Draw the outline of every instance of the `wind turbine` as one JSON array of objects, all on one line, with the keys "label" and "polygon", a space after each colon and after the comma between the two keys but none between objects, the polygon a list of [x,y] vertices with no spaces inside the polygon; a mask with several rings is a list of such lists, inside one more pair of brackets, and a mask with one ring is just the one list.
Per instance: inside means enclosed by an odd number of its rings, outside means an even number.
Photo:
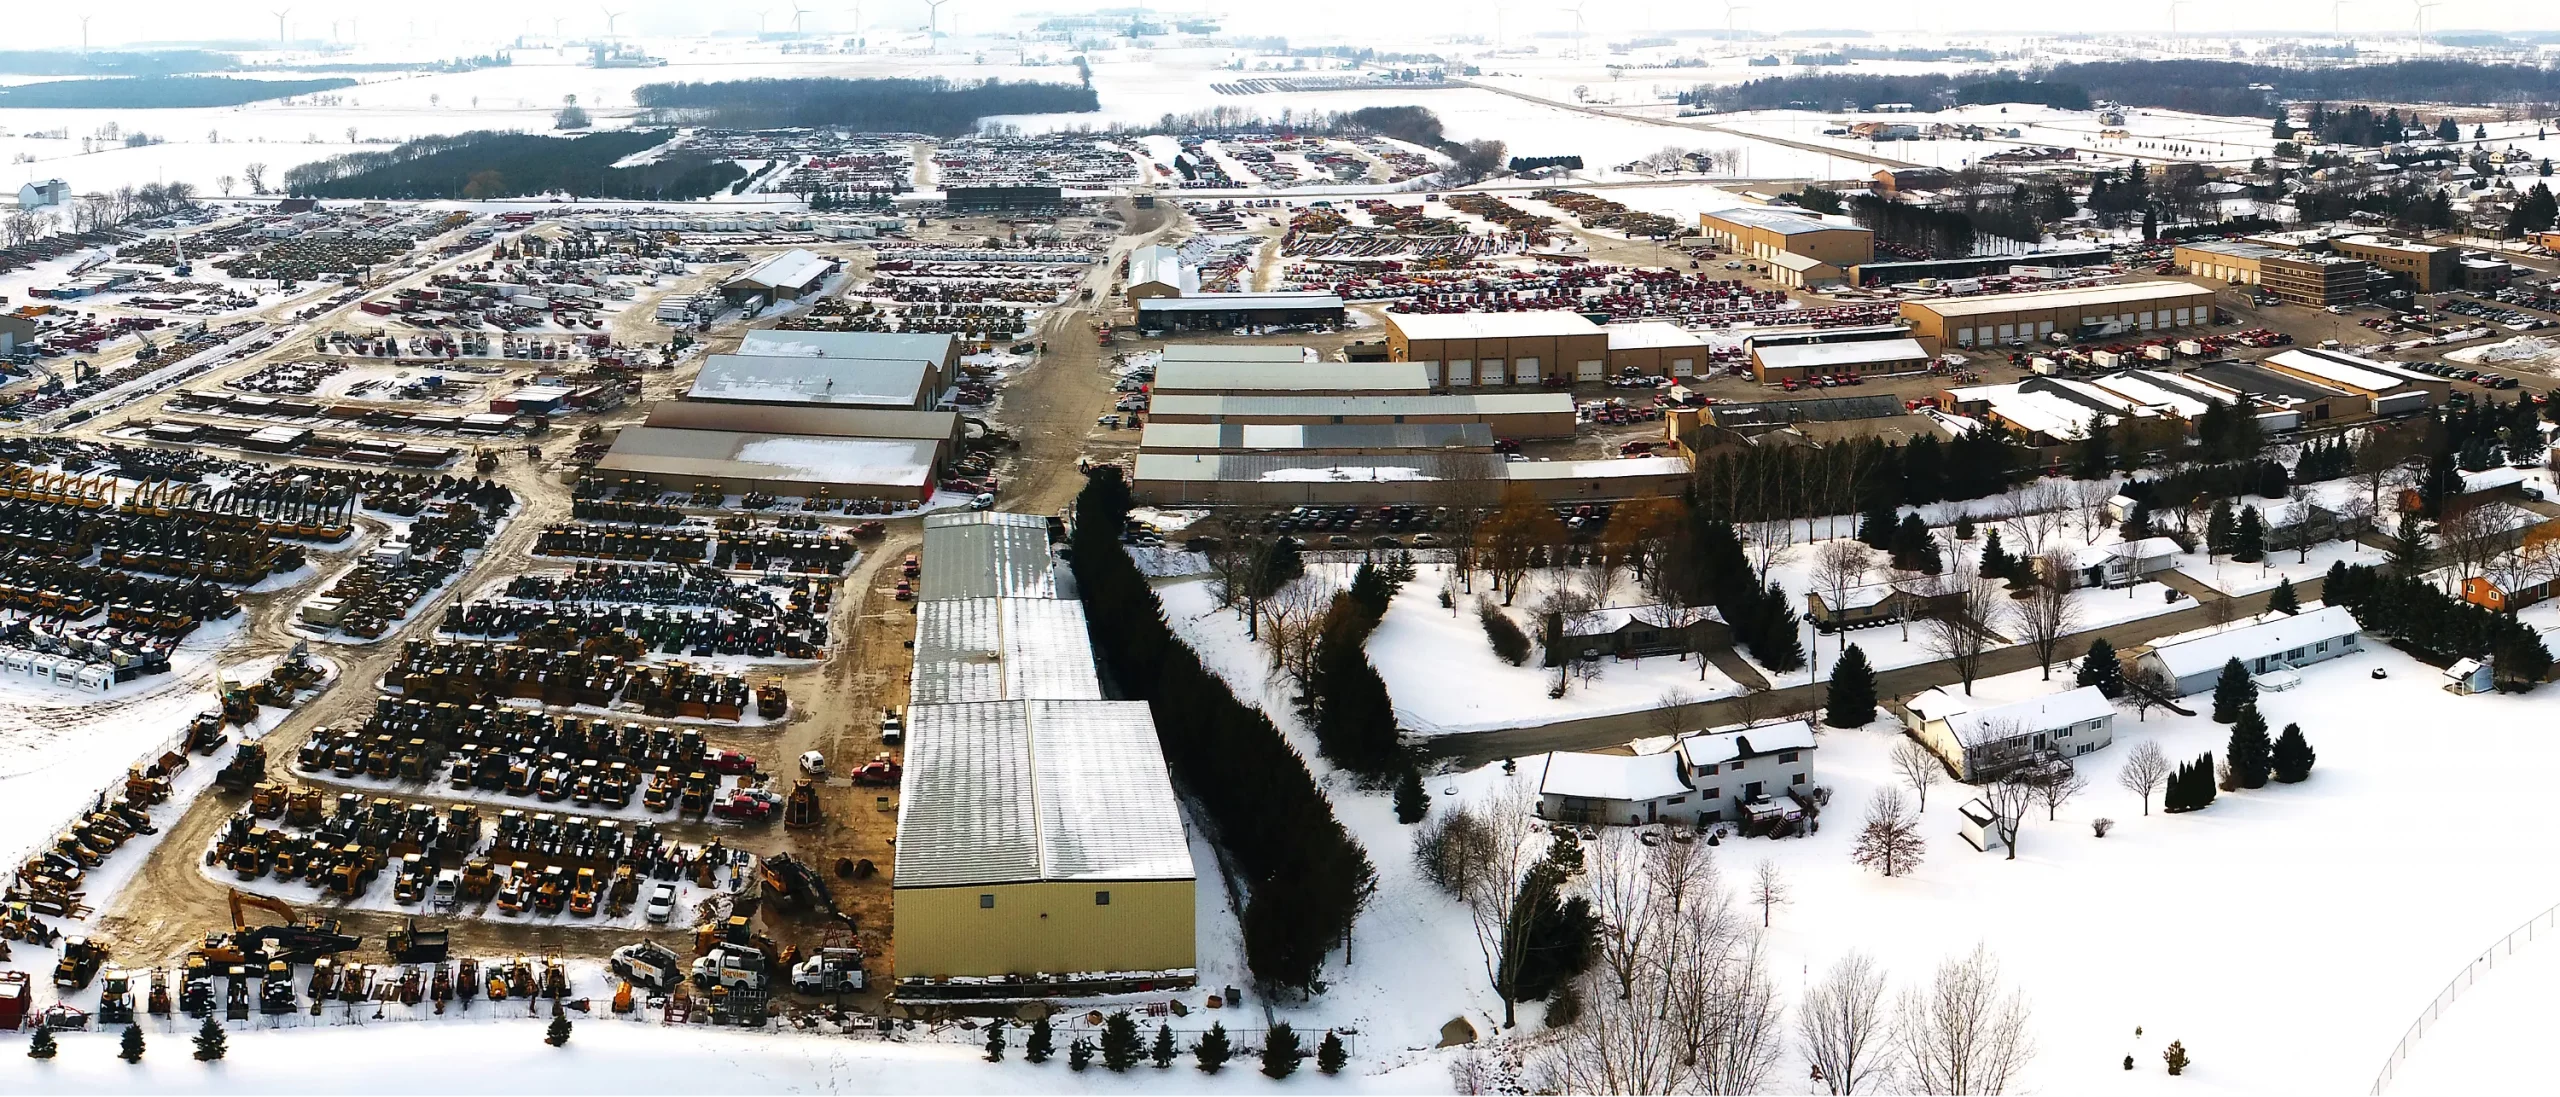
[{"label": "wind turbine", "polygon": [[792,19],[793,31],[795,35],[804,33],[803,19],[810,10],[801,7],[795,2],[792,11]]},{"label": "wind turbine", "polygon": [[759,21],[759,37],[765,33],[769,9],[759,9],[756,11]]},{"label": "wind turbine", "polygon": [[862,12],[862,6],[858,3],[840,10],[850,11],[853,15],[853,22],[850,29],[855,39],[856,51],[860,53],[863,43],[862,33],[865,25]]},{"label": "wind turbine", "polygon": [[937,33],[939,26],[938,15],[940,8],[951,0],[925,0],[929,8],[929,37]]},{"label": "wind turbine", "polygon": [[1583,2],[1578,2],[1572,6],[1557,9],[1572,14],[1574,22],[1574,39],[1576,47],[1575,54],[1577,60],[1582,59],[1584,52],[1584,29]]},{"label": "wind turbine", "polygon": [[1728,0],[1723,5],[1727,18],[1728,39],[1737,35],[1737,23],[1735,13],[1741,10],[1748,10],[1748,6],[1734,3]]},{"label": "wind turbine", "polygon": [[600,8],[603,14],[608,20],[607,36],[609,39],[615,36],[618,18],[623,12]]},{"label": "wind turbine", "polygon": [[2333,36],[2342,33],[2342,20],[2341,13],[2343,8],[2349,4],[2352,0],[2333,0],[2332,4],[2333,24]]},{"label": "wind turbine", "polygon": [[2193,0],[2170,0],[2168,5],[2169,25],[2169,34],[2174,37],[2178,34],[2177,18],[2179,9],[2190,4]]},{"label": "wind turbine", "polygon": [[287,41],[286,28],[286,20],[293,9],[289,8],[272,12],[278,22],[278,39],[280,46]]},{"label": "wind turbine", "polygon": [[81,53],[85,58],[89,49],[88,35],[90,22],[93,16],[89,15],[78,16],[81,27]]},{"label": "wind turbine", "polygon": [[2442,6],[2440,0],[2412,0],[2415,11],[2415,32],[2421,35],[2425,34],[2426,12],[2433,7]]}]

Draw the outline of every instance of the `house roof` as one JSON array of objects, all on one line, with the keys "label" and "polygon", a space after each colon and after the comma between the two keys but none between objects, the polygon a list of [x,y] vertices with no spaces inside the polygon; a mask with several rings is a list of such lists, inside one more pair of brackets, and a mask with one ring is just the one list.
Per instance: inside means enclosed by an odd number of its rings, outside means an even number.
[{"label": "house roof", "polygon": [[1681,779],[1675,757],[1667,753],[1644,755],[1617,755],[1575,752],[1550,752],[1540,787],[1541,794],[1600,800],[1641,801],[1687,793],[1688,785]]},{"label": "house roof", "polygon": [[1770,725],[1695,733],[1681,737],[1677,747],[1684,761],[1692,766],[1717,765],[1741,759],[1791,750],[1813,749],[1818,746],[1811,723],[1803,720],[1792,720]]},{"label": "house roof", "polygon": [[2074,554],[2075,563],[2081,567],[2096,566],[2115,559],[2148,560],[2173,556],[2182,551],[2178,543],[2168,537],[2151,537],[2134,541],[2079,548]]},{"label": "house roof", "polygon": [[897,888],[946,887],[1041,881],[1185,880],[1196,872],[1147,704],[1094,700],[1012,700],[974,703],[917,705],[910,713],[893,880]]},{"label": "house roof", "polygon": [[1985,738],[1987,732],[1999,732],[1988,738],[2002,738],[2059,728],[2108,716],[2114,712],[2113,705],[2096,686],[2083,686],[2068,691],[1982,707],[1979,699],[1935,689],[1914,696],[1905,706],[1924,720],[1945,720],[1960,743],[1970,744]]},{"label": "house roof", "polygon": [[2361,628],[2350,611],[2340,606],[2327,606],[2293,616],[2279,615],[2255,624],[2157,647],[2151,653],[2173,677],[2181,678],[2218,669],[2233,658],[2248,660],[2281,653],[2305,644],[2354,634]]}]

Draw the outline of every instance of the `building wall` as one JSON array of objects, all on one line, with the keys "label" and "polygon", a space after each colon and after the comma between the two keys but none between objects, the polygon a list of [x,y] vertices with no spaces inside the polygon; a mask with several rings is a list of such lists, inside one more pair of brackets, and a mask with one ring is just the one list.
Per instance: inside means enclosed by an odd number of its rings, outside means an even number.
[{"label": "building wall", "polygon": [[1329,423],[1376,424],[1486,423],[1497,438],[1518,439],[1570,438],[1575,434],[1576,420],[1570,411],[1551,412],[1478,414],[1464,413],[1397,415],[1392,414],[1306,415],[1280,414],[1239,414],[1215,415],[1176,413],[1153,413],[1148,421],[1168,423],[1325,424]]},{"label": "building wall", "polygon": [[1788,379],[1803,380],[1816,373],[1826,377],[1844,373],[1858,375],[1883,375],[1926,371],[1930,363],[1927,358],[1842,363],[1824,367],[1819,370],[1803,366],[1772,367],[1764,363],[1760,348],[1754,347],[1751,352],[1750,361],[1754,378],[1764,383],[1776,383]]},{"label": "building wall", "polygon": [[[2110,713],[2094,720],[2043,728],[2018,728],[2018,735],[2042,736],[2044,746],[2066,757],[2075,757],[2109,746],[2112,741],[2114,714]],[[1971,772],[1965,746],[1945,719],[1929,719],[1917,723],[1910,728],[1913,735],[1946,763],[1961,781],[1973,782],[1979,776]]]},{"label": "building wall", "polygon": [[1778,232],[1764,226],[1721,218],[1713,213],[1700,214],[1700,233],[1739,255],[1766,260],[1781,254],[1796,254],[1819,260],[1842,270],[1873,260],[1873,234],[1866,229],[1844,226],[1791,234]]},{"label": "building wall", "polygon": [[1552,377],[1575,378],[1594,367],[1606,369],[1610,356],[1605,333],[1494,339],[1408,339],[1391,320],[1386,327],[1389,361],[1427,363],[1435,386],[1445,388],[1489,387],[1514,385],[1535,386]]},{"label": "building wall", "polygon": [[2407,279],[2415,290],[2422,293],[2439,292],[2453,288],[2459,256],[2453,249],[2445,248],[2429,251],[2416,251],[2391,246],[2358,243],[2343,239],[2329,241],[2331,251],[2340,255],[2364,260],[2384,270]]},{"label": "building wall", "polygon": [[1705,346],[1615,348],[1607,352],[1606,375],[1612,377],[1620,375],[1629,367],[1645,375],[1681,378],[1707,375],[1712,369],[1709,348]]},{"label": "building wall", "polygon": [[[1195,886],[1193,880],[1169,881],[1039,882],[935,888],[893,889],[894,958],[897,977],[990,976],[1012,974],[1166,970],[1196,966]],[[1097,905],[1096,892],[1109,891],[1109,905]],[[982,896],[992,896],[993,906],[981,906]]]},{"label": "building wall", "polygon": [[1901,306],[1901,317],[1912,326],[1914,336],[1925,336],[1923,347],[1944,347],[2004,345],[2015,339],[2034,340],[2052,332],[2074,333],[2084,322],[2102,322],[2108,318],[2128,318],[2136,331],[2157,331],[2210,325],[2213,313],[2212,290],[2194,286],[2191,293],[2139,304],[2069,305],[2030,308],[1949,318],[1940,315],[1929,301],[1905,301]]},{"label": "building wall", "polygon": [[[1135,479],[1131,490],[1138,503],[1157,506],[1395,505],[1400,504],[1449,505],[1453,498],[1453,483],[1445,480],[1334,481],[1152,480]],[[1533,498],[1546,503],[1612,502],[1630,499],[1675,497],[1686,487],[1686,473],[1644,476],[1618,476],[1595,479],[1492,480],[1469,486],[1473,493],[1485,499],[1497,498],[1509,485],[1519,484]],[[1364,545],[1370,535],[1361,533],[1353,538]]]},{"label": "building wall", "polygon": [[1719,765],[1713,774],[1682,762],[1684,779],[1697,791],[1699,811],[1708,813],[1710,821],[1737,821],[1742,818],[1742,805],[1755,799],[1750,790],[1757,785],[1761,796],[1773,801],[1785,798],[1791,788],[1812,786],[1815,747],[1787,752],[1773,752]]},{"label": "building wall", "polygon": [[[2241,660],[2253,675],[2272,669],[2278,660],[2294,666],[2310,665],[2361,650],[2359,634],[2350,633],[2308,644],[2301,648],[2261,654]],[[2222,669],[2218,666],[2176,680],[2175,688],[2179,696],[2189,696],[2214,689]],[[2147,652],[2136,661],[2140,669],[2167,677],[2166,667],[2155,653]],[[2300,656],[2291,655],[2293,651],[2302,652]],[[2322,642],[2326,644],[2326,650],[2321,649]]]}]

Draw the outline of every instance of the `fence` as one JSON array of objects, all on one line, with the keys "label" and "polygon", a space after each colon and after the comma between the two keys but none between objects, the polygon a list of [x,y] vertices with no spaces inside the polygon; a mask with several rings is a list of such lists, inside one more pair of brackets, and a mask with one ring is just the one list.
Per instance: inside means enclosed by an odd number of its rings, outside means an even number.
[{"label": "fence", "polygon": [[2482,974],[2494,969],[2501,956],[2512,956],[2519,945],[2530,944],[2537,939],[2539,930],[2560,930],[2560,904],[2555,904],[2520,925],[2472,960],[2437,993],[2429,1004],[2421,1010],[2393,1049],[2368,1092],[2378,1097],[2396,1076],[2396,1070],[2406,1059],[2414,1044],[2442,1015],[2443,1011],[2475,983]]}]

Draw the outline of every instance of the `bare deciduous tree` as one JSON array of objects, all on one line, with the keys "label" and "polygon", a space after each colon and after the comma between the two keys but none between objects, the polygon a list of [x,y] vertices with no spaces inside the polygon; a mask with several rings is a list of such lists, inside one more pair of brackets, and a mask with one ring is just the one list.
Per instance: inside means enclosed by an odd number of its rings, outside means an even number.
[{"label": "bare deciduous tree", "polygon": [[1887,1052],[1891,1035],[1883,998],[1885,978],[1866,954],[1852,951],[1833,964],[1822,978],[1809,986],[1796,1012],[1796,1027],[1801,1054],[1831,1095],[1845,1095],[1874,1090],[1889,1082],[1892,1068]]},{"label": "bare deciduous tree", "polygon": [[1531,811],[1534,796],[1524,780],[1514,779],[1500,785],[1480,810],[1489,840],[1487,852],[1461,879],[1460,897],[1467,907],[1488,980],[1504,1004],[1506,1029],[1516,1024],[1516,1007],[1504,975],[1518,970],[1528,934],[1510,932],[1522,898],[1521,882],[1547,849],[1546,833]]},{"label": "bare deciduous tree", "polygon": [[1994,508],[2003,526],[2009,530],[2021,557],[2042,556],[2064,525],[2073,502],[2069,490],[2056,480],[2041,478],[2001,498]]},{"label": "bare deciduous tree", "polygon": [[2167,777],[2170,767],[2168,759],[2155,741],[2147,739],[2130,748],[2118,772],[2117,783],[2127,791],[2134,792],[2141,801],[2144,815],[2150,814],[2151,795]]},{"label": "bare deciduous tree", "polygon": [[1652,709],[1646,713],[1647,726],[1658,736],[1676,736],[1687,727],[1690,719],[1684,710],[1695,700],[1688,692],[1676,686],[1665,689],[1659,694]]},{"label": "bare deciduous tree", "polygon": [[2079,515],[2086,543],[2094,545],[2110,525],[2106,520],[2107,504],[2118,492],[2113,480],[2074,481],[2070,490]]},{"label": "bare deciduous tree", "polygon": [[1773,906],[1789,904],[1791,892],[1774,860],[1764,858],[1757,865],[1750,898],[1763,912],[1764,928],[1770,926]]},{"label": "bare deciduous tree", "polygon": [[1918,801],[1920,813],[1925,813],[1928,790],[1945,777],[1946,767],[1937,753],[1917,740],[1906,737],[1899,742],[1889,758],[1896,772],[1912,789]]},{"label": "bare deciduous tree", "polygon": [[1997,634],[1996,630],[2007,608],[1998,581],[1974,573],[1968,564],[1951,575],[1948,590],[1952,596],[1942,603],[1935,614],[1924,620],[1924,644],[1957,671],[1966,694],[1970,696],[1984,657]]},{"label": "bare deciduous tree", "polygon": [[1917,1092],[1929,1094],[2002,1094],[2033,1056],[2032,1038],[2027,1030],[2028,1010],[2022,996],[2003,987],[1997,961],[1982,944],[1968,955],[1942,962],[1929,988],[1905,990],[1897,1012],[1897,1039],[1906,1071],[1906,1082]]},{"label": "bare deciduous tree", "polygon": [[1659,922],[1655,886],[1658,880],[1649,851],[1630,828],[1609,827],[1597,844],[1586,844],[1585,890],[1600,928],[1598,951],[1601,964],[1619,1000],[1631,999],[1653,950],[1653,933]]},{"label": "bare deciduous tree", "polygon": [[2036,797],[2047,809],[2049,822],[2054,821],[2059,807],[2087,787],[2087,779],[2080,774],[2071,758],[2066,755],[2040,770],[2036,776],[2035,789]]},{"label": "bare deciduous tree", "polygon": [[2126,675],[2126,696],[2137,708],[2138,720],[2147,721],[2147,711],[2166,702],[2174,691],[2174,684],[2157,668],[2137,663]]},{"label": "bare deciduous tree", "polygon": [[2037,779],[2025,771],[2018,771],[1994,781],[1984,788],[1981,798],[1994,814],[1994,827],[2006,849],[2006,859],[2015,860],[2019,835],[2026,812],[2036,797]]},{"label": "bare deciduous tree", "polygon": [[1853,847],[1853,860],[1863,867],[1876,869],[1888,877],[1905,874],[1920,863],[1925,851],[1925,841],[1915,820],[1908,814],[1898,789],[1885,787],[1877,790],[1870,801],[1867,818]]},{"label": "bare deciduous tree", "polygon": [[2059,641],[2078,625],[2079,611],[2074,589],[2076,566],[2070,554],[2057,550],[2040,556],[2033,564],[2031,584],[2025,598],[2017,601],[2012,610],[2013,618],[2018,621],[2025,638],[2037,654],[2044,679],[2049,680]]},{"label": "bare deciduous tree", "polygon": [[1825,543],[1816,554],[1810,578],[1813,586],[1824,598],[1828,606],[1836,612],[1844,603],[1850,590],[1862,585],[1872,566],[1873,551],[1858,542],[1847,540],[1834,540]]},{"label": "bare deciduous tree", "polygon": [[1261,602],[1261,640],[1271,648],[1274,669],[1287,676],[1303,694],[1312,680],[1316,656],[1323,634],[1325,621],[1336,592],[1331,584],[1312,574],[1284,586]]}]

